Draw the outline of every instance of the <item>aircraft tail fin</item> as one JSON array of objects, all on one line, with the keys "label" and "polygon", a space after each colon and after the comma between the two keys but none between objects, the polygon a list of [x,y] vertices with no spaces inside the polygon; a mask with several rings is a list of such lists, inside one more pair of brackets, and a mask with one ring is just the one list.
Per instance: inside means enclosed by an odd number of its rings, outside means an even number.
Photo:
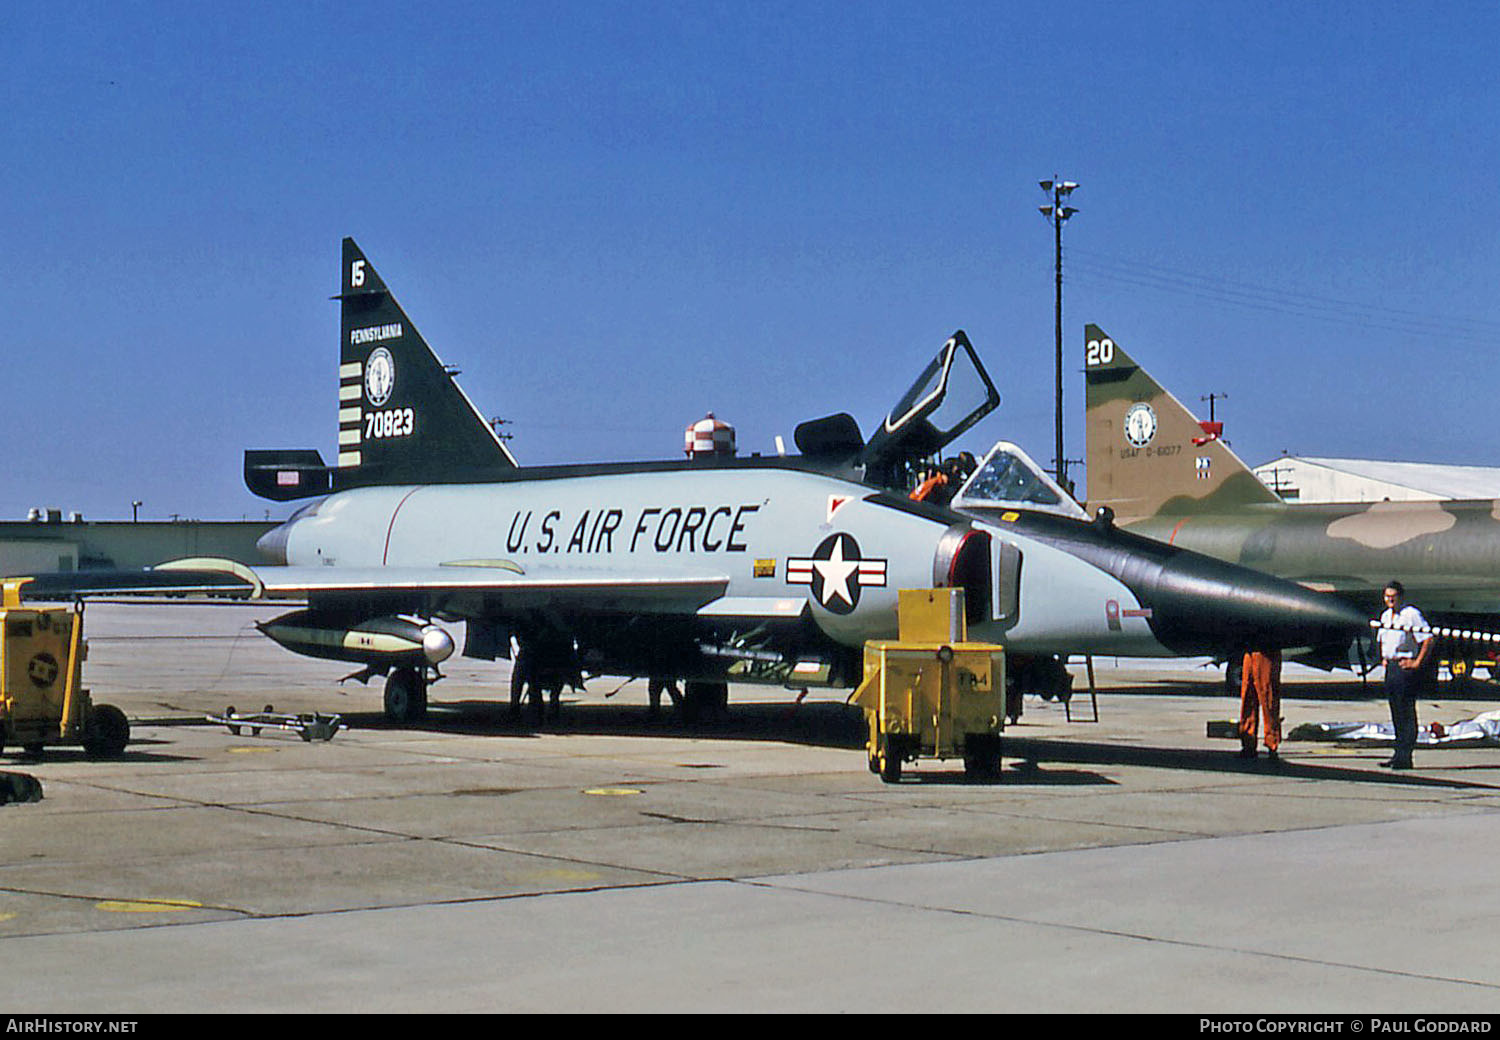
[{"label": "aircraft tail fin", "polygon": [[1221,440],[1222,424],[1200,422],[1185,406],[1159,384],[1097,325],[1085,326],[1086,429],[1087,485],[1090,510],[1108,505],[1122,521],[1157,515],[1186,515],[1246,505],[1281,501]]},{"label": "aircraft tail fin", "polygon": [[376,484],[445,483],[480,479],[518,466],[513,455],[455,381],[456,371],[443,365],[404,312],[376,270],[351,237],[342,242],[342,264],[337,466],[331,480],[335,488]]}]

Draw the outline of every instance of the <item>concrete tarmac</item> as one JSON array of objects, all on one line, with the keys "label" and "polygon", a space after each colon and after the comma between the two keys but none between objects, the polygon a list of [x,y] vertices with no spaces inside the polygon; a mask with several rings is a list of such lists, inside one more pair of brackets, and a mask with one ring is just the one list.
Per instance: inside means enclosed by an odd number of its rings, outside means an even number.
[{"label": "concrete tarmac", "polygon": [[[1029,698],[1021,723],[1007,730],[1007,766],[999,784],[966,784],[959,763],[920,762],[895,786],[866,771],[862,720],[839,692],[733,687],[729,719],[698,729],[648,717],[644,681],[594,680],[544,725],[509,718],[507,664],[452,660],[424,725],[396,728],[381,719],[379,686],[335,685],[348,667],[291,656],[249,628],[264,607],[90,606],[85,685],[132,717],[133,743],[118,761],[87,761],[78,748],[49,748],[39,762],[6,748],[0,769],[39,778],[45,799],[0,808],[0,1011],[19,1013],[474,1011],[954,1011],[1340,1013],[1500,1011],[1492,867],[1500,858],[1500,749],[1418,751],[1418,770],[1394,776],[1377,767],[1381,749],[1286,743],[1281,766],[1238,761],[1235,742],[1205,738],[1206,723],[1238,715],[1215,670],[1184,663],[1098,662],[1100,722],[1068,721],[1061,705]],[[1384,720],[1379,688],[1288,667],[1287,722]],[[236,736],[201,719],[226,707],[341,712],[351,727],[325,744],[274,731]],[[1495,703],[1445,699],[1419,705],[1422,722],[1466,719]],[[1090,714],[1086,693],[1073,700],[1074,717]]]}]

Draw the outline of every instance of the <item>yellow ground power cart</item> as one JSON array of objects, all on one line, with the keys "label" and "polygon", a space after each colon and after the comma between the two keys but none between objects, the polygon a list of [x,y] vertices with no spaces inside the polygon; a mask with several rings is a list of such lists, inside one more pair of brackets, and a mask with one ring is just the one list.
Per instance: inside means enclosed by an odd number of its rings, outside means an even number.
[{"label": "yellow ground power cart", "polygon": [[869,733],[867,747],[870,769],[888,783],[899,782],[903,763],[920,758],[963,758],[966,773],[973,779],[998,779],[1001,767],[1001,732],[1004,722],[1005,671],[1004,648],[997,644],[968,642],[961,589],[920,589],[899,591],[899,638],[894,641],[868,641],[864,651],[864,680],[850,699],[865,710]]},{"label": "yellow ground power cart", "polygon": [[0,746],[18,746],[35,756],[48,744],[81,744],[92,758],[120,755],[129,741],[129,723],[123,712],[110,704],[93,705],[88,691],[81,686],[82,663],[86,655],[82,606],[42,608],[20,607],[17,583],[6,582],[0,606]]}]

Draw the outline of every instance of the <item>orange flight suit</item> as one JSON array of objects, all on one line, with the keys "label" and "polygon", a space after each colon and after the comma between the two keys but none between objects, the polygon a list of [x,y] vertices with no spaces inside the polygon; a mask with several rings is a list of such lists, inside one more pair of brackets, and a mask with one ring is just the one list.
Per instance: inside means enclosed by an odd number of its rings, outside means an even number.
[{"label": "orange flight suit", "polygon": [[949,477],[943,473],[937,473],[927,479],[908,496],[915,501],[926,501],[933,498],[938,494],[939,490],[949,483]]},{"label": "orange flight suit", "polygon": [[1239,728],[1242,746],[1253,751],[1257,741],[1257,714],[1264,715],[1265,746],[1271,751],[1276,751],[1281,741],[1281,719],[1280,712],[1282,659],[1280,650],[1246,652],[1243,659],[1241,690],[1241,713]]}]

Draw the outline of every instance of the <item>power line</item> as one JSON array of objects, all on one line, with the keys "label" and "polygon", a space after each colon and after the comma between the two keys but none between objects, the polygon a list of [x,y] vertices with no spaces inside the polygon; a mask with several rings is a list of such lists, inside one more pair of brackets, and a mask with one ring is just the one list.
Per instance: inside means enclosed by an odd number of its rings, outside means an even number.
[{"label": "power line", "polygon": [[1069,269],[1075,273],[1074,282],[1085,285],[1124,285],[1199,298],[1235,306],[1416,335],[1435,336],[1472,343],[1491,343],[1500,336],[1500,322],[1456,316],[1431,314],[1296,291],[1244,283],[1217,276],[1178,271],[1156,265],[1077,250],[1069,250]]}]

